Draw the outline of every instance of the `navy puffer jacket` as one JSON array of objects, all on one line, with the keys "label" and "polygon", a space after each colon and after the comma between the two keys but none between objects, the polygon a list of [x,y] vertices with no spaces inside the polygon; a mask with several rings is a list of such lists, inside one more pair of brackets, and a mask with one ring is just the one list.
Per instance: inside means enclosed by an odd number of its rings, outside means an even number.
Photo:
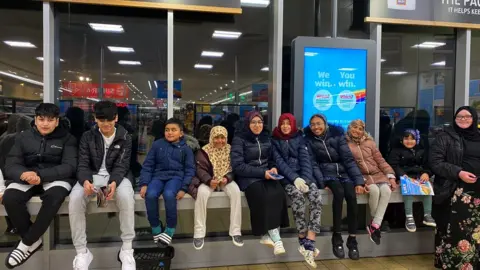
[{"label": "navy puffer jacket", "polygon": [[279,138],[273,138],[272,142],[273,146],[273,155],[279,174],[285,177],[282,181],[283,185],[294,183],[295,179],[300,177],[310,184],[313,180],[311,159],[306,146],[305,141],[301,132],[297,132],[293,137],[287,140],[277,139]]},{"label": "navy puffer jacket", "polygon": [[265,180],[265,172],[271,168],[275,167],[275,163],[273,159],[273,155],[271,139],[268,131],[264,130],[258,136],[253,134],[250,130],[244,130],[240,133],[236,133],[232,142],[231,149],[231,162],[232,168],[239,186],[242,191],[246,190],[250,184],[260,181]]},{"label": "navy puffer jacket", "polygon": [[323,188],[325,181],[344,179],[351,181],[356,185],[364,185],[364,180],[360,171],[348,145],[342,128],[338,126],[329,125],[326,133],[322,136],[315,136],[309,127],[305,128],[305,132],[307,145],[312,156],[313,175],[319,187]]},{"label": "navy puffer jacket", "polygon": [[187,192],[192,179],[195,176],[196,170],[193,152],[186,142],[183,137],[179,142],[175,143],[168,142],[164,139],[160,139],[154,142],[143,164],[141,175],[140,186],[144,186],[155,180],[164,181],[174,180],[182,182],[181,190]]}]

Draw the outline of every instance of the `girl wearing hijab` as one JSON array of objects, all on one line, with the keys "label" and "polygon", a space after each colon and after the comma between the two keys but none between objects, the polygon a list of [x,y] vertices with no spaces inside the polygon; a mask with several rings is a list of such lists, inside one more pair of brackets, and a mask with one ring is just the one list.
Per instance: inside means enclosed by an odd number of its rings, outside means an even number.
[{"label": "girl wearing hijab", "polygon": [[[316,234],[320,233],[322,205],[322,198],[321,193],[313,179],[311,161],[302,133],[297,129],[295,117],[289,113],[285,113],[280,116],[277,127],[273,130],[273,152],[275,161],[280,175],[285,177],[281,182],[292,203],[292,210],[298,233],[300,247],[299,250],[309,265],[316,269],[315,257],[320,253],[315,247],[315,242]],[[310,207],[310,218],[307,222],[306,211],[306,197],[307,197]]]},{"label": "girl wearing hijab", "polygon": [[371,241],[379,245],[381,236],[380,229],[386,209],[389,203],[391,192],[397,188],[394,171],[382,156],[373,139],[365,130],[365,123],[361,120],[353,120],[348,127],[346,138],[351,151],[365,180],[365,192],[369,193],[369,206],[373,219],[370,225],[367,226],[367,230],[370,236]]},{"label": "girl wearing hijab", "polygon": [[230,218],[230,227],[229,234],[232,238],[233,244],[240,247],[244,244],[241,237],[242,210],[241,209],[241,195],[239,187],[234,181],[230,159],[230,154],[231,146],[227,144],[228,132],[224,127],[218,126],[211,129],[209,143],[196,153],[196,175],[192,180],[189,190],[189,194],[196,200],[195,205],[195,214],[194,239],[193,244],[195,249],[199,250],[203,248],[206,231],[207,203],[210,196],[216,190],[223,190],[229,196],[231,209]]},{"label": "girl wearing hijab", "polygon": [[[402,138],[396,143],[389,156],[388,161],[395,171],[395,173],[398,177],[402,176],[420,180],[420,182],[428,182],[433,173],[428,168],[428,157],[420,140],[420,133],[418,130],[410,129],[406,129],[403,134]],[[416,226],[413,214],[413,202],[415,198],[422,200],[424,213],[423,222],[426,226],[436,227],[436,221],[431,217],[432,207],[432,196],[418,196],[404,195],[403,198],[406,218],[405,225],[408,232],[416,232]]]},{"label": "girl wearing hijab", "polygon": [[477,127],[478,117],[476,110],[468,105],[460,108],[456,111],[453,127],[446,127],[436,138],[431,147],[430,160],[430,165],[435,176],[434,186],[435,192],[435,217],[439,225],[436,232],[436,246],[435,266],[444,269],[476,269],[480,263],[478,251],[480,240],[480,182],[476,179],[480,172],[480,134]]},{"label": "girl wearing hijab", "polygon": [[320,114],[315,114],[310,119],[310,123],[309,127],[305,128],[306,141],[312,157],[313,178],[319,188],[328,188],[333,194],[333,201],[332,205],[333,215],[333,222],[332,247],[334,255],[338,258],[344,258],[345,254],[343,246],[343,240],[341,234],[341,224],[343,204],[343,200],[346,199],[348,213],[347,215],[349,236],[347,240],[348,254],[350,259],[355,260],[359,259],[358,243],[356,239],[358,210],[357,205],[356,194],[360,194],[364,192],[364,180],[348,145],[342,128],[338,126],[329,125],[325,116]]},{"label": "girl wearing hijab", "polygon": [[246,125],[241,132],[236,132],[232,143],[231,158],[232,167],[238,184],[241,190],[244,191],[249,206],[252,232],[255,236],[262,236],[260,243],[274,247],[274,254],[277,255],[285,253],[285,249],[281,240],[279,227],[289,227],[288,208],[285,193],[280,181],[274,179],[271,174],[278,174],[273,156],[272,145],[270,135],[264,128],[264,123],[263,118],[259,112],[254,111],[249,114],[246,119]]}]

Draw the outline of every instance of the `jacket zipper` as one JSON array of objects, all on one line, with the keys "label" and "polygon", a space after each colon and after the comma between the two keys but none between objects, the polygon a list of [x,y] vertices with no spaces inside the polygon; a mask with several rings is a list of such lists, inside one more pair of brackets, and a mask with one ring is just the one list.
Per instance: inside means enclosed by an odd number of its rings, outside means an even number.
[{"label": "jacket zipper", "polygon": [[260,143],[258,137],[256,138],[259,150],[259,156],[258,161],[259,159],[259,165],[262,165],[261,159],[261,155],[262,153]]},{"label": "jacket zipper", "polygon": [[[42,136],[42,138],[39,151],[38,156],[38,157],[42,157],[42,156],[45,151],[45,137]],[[41,160],[38,161],[41,162]]]},{"label": "jacket zipper", "polygon": [[357,144],[358,149],[359,149],[362,161],[365,165],[367,170],[368,177],[369,177],[371,181],[372,179],[373,184],[375,184],[375,182],[370,174],[370,172],[368,168],[368,164],[365,162],[364,157],[359,144]]},{"label": "jacket zipper", "polygon": [[[323,140],[321,140],[324,146],[328,156],[330,160],[330,162],[333,162],[330,154],[326,145],[325,141]],[[336,167],[337,175],[338,176],[340,177],[341,175],[339,174],[339,170],[338,163],[335,163]]]}]

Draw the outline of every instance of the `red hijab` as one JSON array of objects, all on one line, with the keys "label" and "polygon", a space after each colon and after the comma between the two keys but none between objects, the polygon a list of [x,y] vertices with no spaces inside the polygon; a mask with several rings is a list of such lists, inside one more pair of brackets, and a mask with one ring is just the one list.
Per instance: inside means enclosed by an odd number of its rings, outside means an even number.
[{"label": "red hijab", "polygon": [[[279,118],[277,127],[274,129],[273,133],[273,137],[274,137],[281,140],[288,140],[298,133],[298,131],[295,118],[292,114],[288,113],[283,113]],[[284,120],[289,120],[291,126],[291,130],[290,134],[283,134],[281,130],[281,126]]]}]

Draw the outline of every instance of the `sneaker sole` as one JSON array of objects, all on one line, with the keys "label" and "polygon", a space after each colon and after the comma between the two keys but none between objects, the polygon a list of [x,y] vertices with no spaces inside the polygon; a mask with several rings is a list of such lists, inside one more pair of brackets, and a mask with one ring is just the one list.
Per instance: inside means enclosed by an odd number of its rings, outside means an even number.
[{"label": "sneaker sole", "polygon": [[260,244],[265,245],[271,248],[274,248],[274,244],[272,240],[260,240]]},{"label": "sneaker sole", "polygon": [[369,228],[369,226],[366,227],[366,228],[369,235],[369,239],[372,240],[370,241],[376,244],[372,237],[372,234]]},{"label": "sneaker sole", "polygon": [[274,251],[274,255],[278,256],[279,255],[285,254],[286,252],[287,251],[283,248],[284,249],[281,249]]},{"label": "sneaker sole", "polygon": [[438,226],[436,224],[436,223],[427,222],[423,221],[423,224],[427,226],[434,227]]},{"label": "sneaker sole", "polygon": [[244,243],[239,243],[235,241],[232,239],[232,243],[236,246],[239,247],[243,247],[244,245]]},{"label": "sneaker sole", "polygon": [[201,250],[204,246],[204,242],[200,247],[196,247],[193,243],[193,247],[197,250]]},{"label": "sneaker sole", "polygon": [[[304,247],[303,246],[299,246],[298,250],[301,255],[303,256],[303,255],[305,251]],[[315,248],[314,257],[318,257],[318,256],[320,253],[319,249]]]},{"label": "sneaker sole", "polygon": [[416,232],[416,228],[412,229],[407,228],[405,229],[409,232],[413,232],[411,233]]}]

